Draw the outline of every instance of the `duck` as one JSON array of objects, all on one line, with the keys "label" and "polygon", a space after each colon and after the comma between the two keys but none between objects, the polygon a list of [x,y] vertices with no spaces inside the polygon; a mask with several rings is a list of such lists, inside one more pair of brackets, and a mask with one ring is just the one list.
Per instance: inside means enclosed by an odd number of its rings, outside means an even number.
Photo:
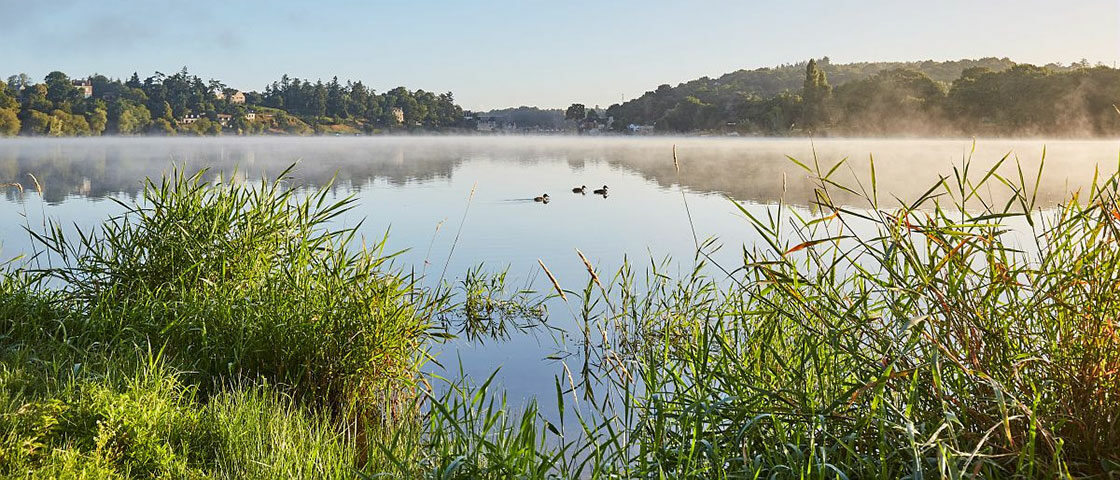
[{"label": "duck", "polygon": [[534,202],[544,203],[548,203],[549,201],[549,195],[546,193],[541,196],[535,197],[533,198]]},{"label": "duck", "polygon": [[594,194],[603,195],[607,195],[608,191],[608,188],[605,184],[601,189],[597,189],[593,191]]},{"label": "duck", "polygon": [[584,186],[573,188],[572,191],[573,193],[586,194],[586,185],[582,185]]}]

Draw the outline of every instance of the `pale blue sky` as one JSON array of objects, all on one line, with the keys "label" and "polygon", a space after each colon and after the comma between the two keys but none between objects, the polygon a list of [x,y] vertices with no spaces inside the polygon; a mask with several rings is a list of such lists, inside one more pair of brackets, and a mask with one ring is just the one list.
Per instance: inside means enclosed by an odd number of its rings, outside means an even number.
[{"label": "pale blue sky", "polygon": [[114,77],[176,71],[184,65],[203,78],[218,78],[239,89],[258,90],[284,73],[298,77],[360,79],[380,92],[399,85],[435,91],[453,91],[460,104],[472,109],[526,105],[561,107],[573,102],[604,106],[634,97],[663,83],[675,84],[697,77],[828,56],[835,62],[972,58],[992,55],[1030,63],[1069,62],[1084,58],[1109,64],[1120,61],[1120,2],[1113,0],[1044,1],[1040,0],[834,1],[777,2],[680,0],[676,1],[492,0],[342,1],[328,2],[168,0],[132,1],[0,0],[0,75],[25,72],[39,79],[55,68],[80,77],[95,72]]}]

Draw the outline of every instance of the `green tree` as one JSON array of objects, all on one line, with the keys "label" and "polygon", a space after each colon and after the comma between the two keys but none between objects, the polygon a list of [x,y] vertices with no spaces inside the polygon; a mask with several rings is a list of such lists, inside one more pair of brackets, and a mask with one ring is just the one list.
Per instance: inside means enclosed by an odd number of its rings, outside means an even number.
[{"label": "green tree", "polygon": [[867,79],[857,80],[838,86],[833,94],[837,128],[843,133],[862,134],[934,134],[945,133],[950,123],[942,114],[945,101],[945,92],[941,85],[923,73],[915,70],[905,69],[894,69],[881,72]]},{"label": "green tree", "polygon": [[19,109],[19,103],[6,85],[0,84],[0,109]]},{"label": "green tree", "polygon": [[109,131],[123,135],[128,135],[140,133],[146,130],[151,122],[151,116],[149,111],[144,105],[131,103],[124,100],[118,99],[111,104],[109,108]]},{"label": "green tree", "polygon": [[82,100],[82,94],[72,83],[69,77],[63,73],[58,71],[54,71],[45,76],[45,82],[47,89],[46,99],[51,102],[56,107],[68,111],[71,105]]},{"label": "green tree", "polygon": [[150,123],[149,132],[156,135],[163,135],[172,136],[176,134],[176,130],[173,124],[165,118],[157,118]]},{"label": "green tree", "polygon": [[139,89],[143,87],[143,84],[140,79],[137,72],[134,72],[130,78],[124,85],[130,88]]},{"label": "green tree", "polygon": [[579,122],[585,119],[587,114],[586,112],[586,108],[584,104],[574,103],[568,107],[565,113],[565,119],[568,120]]},{"label": "green tree", "polygon": [[33,83],[29,75],[25,73],[20,73],[20,74],[9,76],[7,79],[7,86],[14,92],[19,92],[25,88],[30,87]]},{"label": "green tree", "polygon": [[53,109],[53,105],[47,98],[47,94],[48,90],[46,85],[42,84],[36,84],[25,88],[21,92],[21,103],[24,110],[36,110],[44,113]]},{"label": "green tree", "polygon": [[154,109],[150,112],[153,119],[160,119],[165,120],[169,123],[174,123],[175,120],[173,115],[173,111],[168,101],[163,101],[161,102],[155,102]]},{"label": "green tree", "polygon": [[21,124],[16,110],[11,108],[0,109],[0,136],[13,136],[18,134],[21,128]]},{"label": "green tree", "polygon": [[716,108],[709,104],[705,103],[693,96],[688,96],[672,109],[671,109],[656,123],[656,127],[660,130],[676,131],[681,132],[708,129],[714,127],[719,120]]},{"label": "green tree", "polygon": [[56,118],[46,113],[36,110],[25,110],[24,115],[21,119],[23,132],[28,135],[38,136],[45,135],[60,134],[61,130],[61,125]]},{"label": "green tree", "polygon": [[802,91],[803,107],[803,126],[811,131],[825,126],[830,122],[829,105],[831,98],[832,89],[828,82],[825,72],[818,68],[816,61],[811,59],[808,63]]},{"label": "green tree", "polygon": [[59,128],[51,131],[51,135],[58,136],[87,136],[91,133],[89,125],[85,118],[81,115],[77,114],[73,114],[57,109],[51,112],[51,116],[55,119]]},{"label": "green tree", "polygon": [[251,133],[251,127],[250,123],[244,114],[239,112],[233,116],[230,122],[230,129],[238,135],[245,135]]},{"label": "green tree", "polygon": [[326,114],[333,117],[340,118],[349,118],[349,113],[347,110],[348,104],[345,91],[338,81],[338,77],[336,75],[327,86],[327,94],[325,104]]},{"label": "green tree", "polygon": [[105,130],[108,124],[108,111],[103,101],[98,100],[87,115],[87,120],[91,134],[94,135],[101,135]]}]

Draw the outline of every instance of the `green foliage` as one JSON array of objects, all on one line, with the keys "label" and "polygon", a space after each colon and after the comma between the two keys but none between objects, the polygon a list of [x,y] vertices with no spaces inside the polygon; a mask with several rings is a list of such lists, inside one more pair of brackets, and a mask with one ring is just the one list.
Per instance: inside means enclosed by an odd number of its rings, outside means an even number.
[{"label": "green foliage", "polygon": [[275,115],[276,127],[285,133],[301,135],[306,135],[314,132],[312,128],[298,118],[284,113],[279,113]]},{"label": "green foliage", "polygon": [[[158,72],[142,80],[135,72],[125,83],[99,75],[87,77],[93,88],[93,98],[85,98],[63,72],[51,72],[42,84],[33,84],[26,75],[13,75],[0,91],[0,109],[13,108],[20,110],[21,132],[31,135],[99,135],[103,133],[173,135],[179,120],[188,115],[208,116],[212,121],[218,113],[236,116],[246,114],[246,106],[231,103],[228,99],[236,91],[215,80],[205,81],[184,69],[169,76]],[[400,86],[380,96],[359,82],[341,83],[336,76],[329,84],[285,77],[269,86],[264,93],[243,92],[252,110],[281,109],[292,118],[281,120],[271,132],[301,134],[347,131],[374,131],[376,127],[399,125],[392,112],[393,107],[402,108],[405,117],[404,125],[410,128],[441,129],[463,126],[463,109],[455,104],[452,93],[437,94],[420,90],[410,91]],[[52,115],[55,110],[85,117],[86,128],[81,128],[80,121],[58,116],[63,125],[42,124],[43,117],[31,115],[31,111]],[[242,119],[233,127],[239,134],[262,133],[270,122],[253,123]],[[186,130],[196,134],[219,135],[221,127],[209,124]],[[219,92],[227,95],[225,100],[217,99]]]},{"label": "green foliage", "polygon": [[48,74],[45,78],[45,83],[47,90],[45,98],[58,108],[69,111],[70,106],[82,100],[82,94],[71,82],[70,78],[62,72],[55,71]]},{"label": "green foliage", "polygon": [[90,328],[109,338],[126,333],[138,343],[158,339],[167,343],[166,354],[206,377],[220,378],[232,375],[267,378],[310,398],[320,398],[342,409],[346,399],[367,401],[365,406],[413,377],[419,344],[428,326],[409,300],[411,285],[378,270],[386,260],[369,251],[350,249],[355,230],[326,231],[326,222],[350,209],[352,200],[327,204],[328,188],[300,200],[294,190],[271,182],[254,187],[231,182],[217,187],[203,183],[201,173],[190,177],[180,174],[144,188],[144,204],[132,205],[122,218],[107,223],[96,233],[83,234],[73,244],[56,228],[44,244],[65,263],[49,273],[65,283],[67,293],[89,309]]},{"label": "green foliage", "polygon": [[582,104],[575,103],[569,106],[565,113],[565,119],[575,121],[582,121],[586,116],[586,107]]},{"label": "green foliage", "polygon": [[143,105],[124,100],[119,99],[110,104],[108,112],[108,128],[110,132],[123,135],[137,134],[146,131],[151,123],[151,119],[150,112]]},{"label": "green foliage", "polygon": [[0,109],[19,109],[19,104],[9,89],[6,84],[0,84]]},{"label": "green foliage", "polygon": [[220,123],[205,117],[202,117],[193,123],[188,125],[183,126],[183,131],[201,136],[206,135],[220,135],[222,128]]},{"label": "green foliage", "polygon": [[[768,100],[786,93],[800,92],[804,85],[807,61],[768,68],[735,71],[716,78],[704,77],[675,86],[663,85],[633,100],[611,106],[606,114],[614,117],[617,125],[653,125],[671,108],[688,96],[693,96],[706,103],[718,106],[732,113],[744,99],[756,99]],[[950,82],[959,77],[963,71],[969,68],[986,68],[997,71],[1006,69],[1015,64],[1008,59],[986,58],[976,60],[907,62],[867,62],[844,64],[831,63],[826,57],[816,62],[818,67],[827,77],[833,85],[841,85],[853,81],[868,78],[882,71],[901,68],[922,72],[939,82]],[[766,117],[734,117],[720,120],[742,122],[758,125],[766,125]],[[769,133],[788,133],[788,123],[783,128]]]},{"label": "green foliage", "polygon": [[[951,62],[934,62],[831,64],[827,58],[794,65],[736,72],[714,79],[706,77],[674,87],[664,85],[631,101],[611,106],[607,111],[620,131],[628,125],[664,124],[672,111],[675,131],[718,130],[731,126],[739,132],[760,134],[931,135],[1031,135],[1110,136],[1120,133],[1120,117],[1113,106],[1120,103],[1120,71],[1112,68],[1082,64],[1068,66],[1052,65],[1037,67],[994,58]],[[714,107],[715,121],[682,121],[679,107],[687,110],[696,101]]]},{"label": "green foliage", "polygon": [[[2,357],[4,368],[0,372],[0,476],[28,478],[294,478],[352,478],[355,466],[354,444],[339,435],[330,417],[301,406],[268,386],[252,386],[201,396],[198,387],[184,382],[186,376],[169,368],[150,352],[104,356],[92,350],[79,358],[62,342],[38,345],[35,349],[9,348]],[[57,362],[78,361],[72,369],[53,371],[32,360],[43,354]]]},{"label": "green foliage", "polygon": [[8,108],[0,108],[0,136],[13,136],[18,134],[21,128],[21,124],[16,110]]},{"label": "green foliage", "polygon": [[243,113],[239,113],[233,117],[230,122],[230,127],[236,134],[241,135],[252,133],[252,126],[249,121]]},{"label": "green foliage", "polygon": [[328,84],[289,77],[285,75],[280,80],[269,85],[261,95],[261,101],[264,106],[281,109],[307,120],[312,118],[329,117],[334,121],[351,119],[363,121],[372,126],[396,126],[397,122],[391,112],[393,107],[400,108],[404,114],[404,125],[410,127],[421,126],[432,130],[457,126],[462,122],[463,113],[462,108],[455,104],[451,93],[437,94],[421,90],[411,91],[399,86],[379,96],[359,82],[342,84],[335,78]]},{"label": "green foliage", "polygon": [[875,134],[947,134],[949,122],[944,118],[945,90],[943,86],[920,72],[900,69],[881,72],[870,78],[841,85],[834,92],[836,113],[839,117],[833,130],[843,129],[854,133]]},{"label": "green foliage", "polygon": [[173,122],[165,118],[156,118],[151,123],[148,129],[148,133],[156,135],[160,135],[171,136],[175,135],[177,131]]},{"label": "green foliage", "polygon": [[664,130],[682,132],[697,129],[705,129],[714,127],[719,120],[718,110],[713,106],[705,103],[694,97],[687,97],[670,110],[657,122],[656,127],[660,130]]},{"label": "green foliage", "polygon": [[32,273],[0,272],[0,476],[133,478],[353,478],[358,464],[389,468],[379,444],[391,425],[410,424],[400,405],[406,405],[428,327],[420,310],[427,308],[407,281],[380,270],[386,261],[375,244],[372,250],[351,248],[355,230],[330,230],[326,223],[351,207],[351,199],[328,203],[329,186],[309,195],[273,182],[252,185],[202,182],[203,171],[190,177],[179,173],[147,187],[143,200],[96,231],[83,233],[71,241],[55,224],[37,238],[58,265]]},{"label": "green foliage", "polygon": [[57,122],[60,127],[57,131],[52,131],[51,135],[60,136],[87,136],[91,134],[90,126],[86,119],[81,115],[68,113],[61,110],[53,110],[51,115]]},{"label": "green foliage", "polygon": [[106,129],[108,125],[108,110],[105,102],[99,100],[92,103],[91,107],[86,116],[87,122],[89,126],[90,133],[93,135],[101,135]]},{"label": "green foliage", "polygon": [[513,123],[520,128],[563,129],[566,118],[565,110],[557,109],[541,109],[536,107],[522,106],[521,107],[491,110],[486,112],[476,112],[476,116],[486,117],[499,119],[501,123]]},{"label": "green foliage", "polygon": [[811,132],[830,123],[830,106],[832,89],[823,70],[819,69],[815,60],[810,59],[806,67],[806,73],[802,91],[802,120],[803,126]]},{"label": "green foliage", "polygon": [[58,118],[47,114],[37,110],[25,110],[20,120],[22,123],[23,133],[34,136],[61,135],[61,124]]}]

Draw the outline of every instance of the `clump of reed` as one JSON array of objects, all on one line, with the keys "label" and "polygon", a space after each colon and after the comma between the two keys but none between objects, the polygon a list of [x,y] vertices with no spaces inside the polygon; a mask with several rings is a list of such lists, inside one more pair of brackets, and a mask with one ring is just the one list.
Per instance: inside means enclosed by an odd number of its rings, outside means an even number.
[{"label": "clump of reed", "polygon": [[[744,217],[766,241],[743,249],[740,265],[714,265],[701,250],[696,268],[686,278],[674,278],[654,268],[642,284],[627,264],[607,286],[566,292],[586,304],[576,321],[585,322],[589,382],[557,376],[557,404],[579,421],[556,424],[557,415],[532,408],[522,417],[484,407],[501,395],[484,388],[438,402],[431,415],[446,419],[426,435],[431,443],[430,478],[499,478],[512,472],[525,478],[777,478],[1110,478],[1120,474],[1120,250],[1120,176],[1101,177],[1061,206],[1039,206],[1034,194],[1043,172],[1026,175],[1006,158],[977,173],[968,160],[915,199],[880,204],[872,160],[869,182],[843,185],[832,178],[845,164],[798,163],[818,181],[813,210],[777,204],[763,213],[743,207]],[[548,462],[548,474],[535,464],[476,453],[515,440],[540,462],[559,456],[570,460]],[[867,198],[866,205],[843,205],[830,201],[838,189]],[[1013,176],[998,173],[1010,165]],[[559,289],[565,279],[550,279]]]},{"label": "clump of reed", "polygon": [[331,228],[330,222],[353,207],[353,199],[331,200],[330,185],[305,193],[286,185],[285,173],[274,181],[252,184],[230,181],[210,184],[203,181],[204,171],[190,176],[178,170],[158,182],[147,181],[141,202],[123,205],[124,213],[107,221],[97,231],[72,233],[53,223],[44,234],[35,234],[52,266],[37,271],[47,284],[56,285],[72,316],[80,319],[80,334],[100,344],[153,344],[182,369],[199,375],[201,384],[243,379],[264,380],[284,386],[297,397],[321,400],[336,409],[381,403],[413,381],[429,326],[424,305],[409,277],[388,272],[383,243],[356,245],[356,228]]},{"label": "clump of reed", "polygon": [[190,176],[177,169],[166,178],[146,183],[143,198],[93,231],[73,231],[53,222],[42,233],[29,230],[42,250],[22,268],[0,274],[0,427],[0,474],[197,477],[284,478],[291,476],[352,477],[360,464],[381,464],[380,435],[415,424],[415,384],[430,333],[430,313],[443,310],[443,300],[420,291],[408,276],[391,271],[383,240],[372,245],[357,244],[357,227],[339,228],[331,222],[354,206],[350,197],[332,201],[330,185],[309,191],[287,186],[286,175],[254,185],[235,181],[205,182],[203,171]]},{"label": "clump of reed", "polygon": [[[803,166],[818,182],[813,213],[778,204],[764,218],[743,207],[741,212],[768,243],[742,249],[743,260],[725,283],[702,275],[631,297],[628,324],[653,340],[630,351],[644,393],[629,400],[640,413],[625,429],[633,434],[639,452],[625,462],[627,471],[710,477],[794,475],[824,478],[1016,477],[1031,478],[1120,474],[1120,335],[1117,323],[1120,304],[1120,202],[1120,176],[1095,180],[1090,190],[1055,208],[1038,209],[1034,194],[1042,174],[1005,177],[998,173],[1005,159],[977,175],[967,162],[915,199],[889,207],[879,204],[872,161],[869,184],[842,185],[831,178],[844,162],[823,169],[818,162]],[[862,195],[869,203],[855,208],[830,201],[836,190]],[[1004,199],[981,193],[996,190],[1008,193]]]}]

